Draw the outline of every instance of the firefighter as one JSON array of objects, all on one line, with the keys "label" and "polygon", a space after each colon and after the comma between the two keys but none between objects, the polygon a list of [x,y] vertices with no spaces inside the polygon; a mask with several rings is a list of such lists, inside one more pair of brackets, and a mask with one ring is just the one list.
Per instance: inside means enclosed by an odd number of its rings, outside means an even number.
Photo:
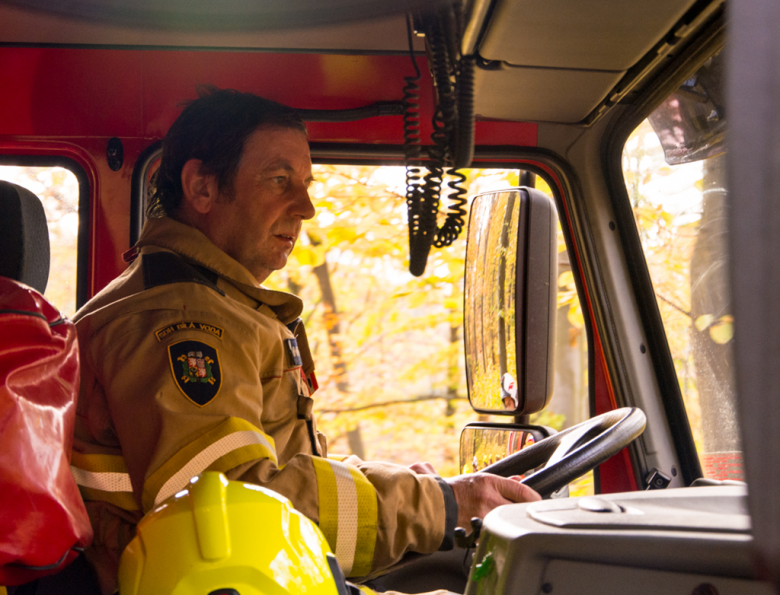
[{"label": "firefighter", "polygon": [[186,107],[167,133],[141,238],[128,256],[133,264],[75,315],[82,360],[81,392],[72,464],[95,530],[95,541],[85,554],[96,571],[103,593],[114,592],[119,557],[144,513],[183,488],[192,477],[208,469],[223,472],[228,478],[267,487],[290,499],[296,509],[318,524],[347,577],[366,577],[397,562],[406,552],[432,552],[453,547],[455,528],[501,504],[539,499],[534,491],[510,479],[480,474],[441,479],[429,464],[400,465],[328,457],[327,443],[313,419],[314,366],[300,319],[303,305],[297,296],[265,289],[261,284],[273,271],[284,267],[305,222],[316,214],[307,190],[313,179],[306,127],[294,110],[250,94],[211,88]]}]

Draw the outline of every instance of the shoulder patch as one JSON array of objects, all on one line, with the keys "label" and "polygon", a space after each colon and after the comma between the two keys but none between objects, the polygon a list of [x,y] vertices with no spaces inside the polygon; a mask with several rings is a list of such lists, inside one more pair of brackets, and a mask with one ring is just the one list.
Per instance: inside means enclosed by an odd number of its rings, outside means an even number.
[{"label": "shoulder patch", "polygon": [[170,252],[156,252],[142,255],[143,276],[145,289],[150,289],[154,287],[175,283],[186,282],[202,284],[216,291],[221,295],[225,295],[224,291],[218,288],[216,284],[218,276],[211,271],[202,267],[196,267],[188,263],[177,254]]},{"label": "shoulder patch", "polygon": [[222,377],[218,353],[217,349],[201,341],[184,340],[173,344],[168,347],[169,360],[174,379],[180,391],[192,402],[201,407],[205,406],[217,396],[221,387]]},{"label": "shoulder patch", "polygon": [[222,340],[225,331],[222,328],[212,325],[195,321],[182,321],[168,326],[155,331],[155,335],[158,341],[162,341],[163,339],[176,332],[188,330],[195,330],[208,333]]}]

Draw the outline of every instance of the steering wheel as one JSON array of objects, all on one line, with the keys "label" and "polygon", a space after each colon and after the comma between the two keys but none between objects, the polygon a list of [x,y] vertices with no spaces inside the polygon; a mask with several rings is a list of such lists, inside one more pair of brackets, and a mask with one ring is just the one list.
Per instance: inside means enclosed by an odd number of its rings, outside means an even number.
[{"label": "steering wheel", "polygon": [[616,454],[642,433],[646,425],[646,415],[639,408],[621,408],[592,418],[547,438],[484,468],[480,471],[506,477],[523,474],[546,463],[544,468],[520,481],[535,490],[543,497],[547,497]]}]

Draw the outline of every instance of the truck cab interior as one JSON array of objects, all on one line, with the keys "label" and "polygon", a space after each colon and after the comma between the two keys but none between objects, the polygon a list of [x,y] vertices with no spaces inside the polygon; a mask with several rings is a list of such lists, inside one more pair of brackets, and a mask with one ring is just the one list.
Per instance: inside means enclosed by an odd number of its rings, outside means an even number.
[{"label": "truck cab interior", "polygon": [[[550,432],[528,418],[551,406],[555,291],[560,249],[554,240],[559,226],[573,293],[578,294],[587,345],[587,417],[599,419],[586,430],[562,431],[551,448],[540,443],[520,451],[524,472],[540,466],[566,437],[569,456],[554,471],[565,479],[545,485],[546,496],[595,466],[593,495],[576,498],[559,493],[539,503],[500,507],[483,520],[464,549],[409,561],[372,583],[375,588],[417,591],[442,587],[464,593],[772,593],[780,583],[776,479],[771,472],[780,450],[773,423],[778,417],[773,296],[780,272],[773,256],[780,231],[771,200],[776,189],[776,64],[780,11],[769,0],[600,0],[588,3],[565,0],[374,1],[164,2],[122,3],[80,0],[1,0],[0,5],[0,165],[64,167],[73,173],[78,189],[73,298],[75,310],[120,274],[144,223],[146,190],[168,128],[200,84],[248,91],[298,109],[307,123],[312,159],[317,164],[405,165],[409,271],[423,277],[432,254],[461,232],[470,240],[466,265],[466,348],[470,402],[477,414],[496,416],[471,432],[529,432],[537,442]],[[474,265],[496,248],[477,249],[478,223],[465,221],[465,191],[444,192],[444,179],[458,179],[458,170],[490,167],[518,170],[521,189],[481,195],[484,236],[494,221],[521,222],[511,283],[503,277],[510,268]],[[516,458],[482,460],[461,441],[460,470],[512,474]],[[3,216],[4,236],[22,224]],[[485,298],[511,286],[500,305]]]}]

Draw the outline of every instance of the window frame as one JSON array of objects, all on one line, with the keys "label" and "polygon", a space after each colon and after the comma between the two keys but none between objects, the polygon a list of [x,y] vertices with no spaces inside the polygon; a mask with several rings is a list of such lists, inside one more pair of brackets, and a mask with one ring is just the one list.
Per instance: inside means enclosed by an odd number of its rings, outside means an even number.
[{"label": "window frame", "polygon": [[652,89],[616,120],[604,139],[605,176],[620,242],[626,258],[632,265],[629,269],[629,283],[633,291],[640,314],[640,322],[646,335],[647,349],[651,359],[667,420],[678,459],[683,480],[686,485],[704,476],[694,440],[662,318],[658,307],[653,285],[625,183],[622,165],[623,149],[631,133],[673,92],[702,66],[713,54],[722,49],[725,43],[724,23],[718,22],[711,26],[679,60],[663,69],[646,88]]},{"label": "window frame", "polygon": [[48,168],[59,167],[67,170],[75,176],[77,181],[79,190],[78,205],[77,260],[75,305],[78,311],[89,299],[89,270],[90,262],[89,255],[91,219],[91,190],[88,175],[84,168],[74,159],[58,155],[38,155],[0,154],[0,166],[33,167]]}]

